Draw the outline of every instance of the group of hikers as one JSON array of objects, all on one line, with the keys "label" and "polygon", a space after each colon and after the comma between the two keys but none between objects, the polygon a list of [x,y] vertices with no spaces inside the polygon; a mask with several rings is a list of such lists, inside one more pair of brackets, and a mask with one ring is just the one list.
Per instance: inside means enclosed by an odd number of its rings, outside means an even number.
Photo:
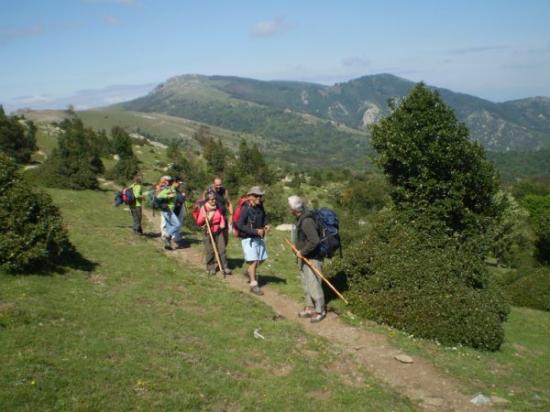
[{"label": "group of hikers", "polygon": [[[203,229],[203,241],[207,274],[214,275],[220,270],[226,276],[232,273],[229,267],[226,252],[230,230],[240,239],[244,257],[247,267],[245,274],[248,279],[250,292],[260,296],[264,294],[257,280],[257,268],[268,259],[265,238],[271,228],[264,206],[264,192],[260,186],[252,186],[246,194],[240,198],[234,210],[227,188],[223,186],[222,178],[216,177],[195,204],[192,215],[197,225]],[[318,224],[312,211],[306,207],[304,199],[295,195],[288,198],[289,212],[297,219],[293,235],[294,250],[298,260],[305,300],[304,309],[298,313],[298,317],[309,318],[311,322],[320,322],[326,315],[325,300],[320,273],[323,261]],[[182,248],[186,246],[181,234],[181,229],[185,216],[185,195],[181,190],[181,180],[167,176],[163,176],[152,192],[152,206],[161,210],[161,237],[165,249]],[[141,176],[136,176],[128,189],[134,197],[128,204],[132,215],[134,233],[142,235],[142,204],[146,199]]]}]

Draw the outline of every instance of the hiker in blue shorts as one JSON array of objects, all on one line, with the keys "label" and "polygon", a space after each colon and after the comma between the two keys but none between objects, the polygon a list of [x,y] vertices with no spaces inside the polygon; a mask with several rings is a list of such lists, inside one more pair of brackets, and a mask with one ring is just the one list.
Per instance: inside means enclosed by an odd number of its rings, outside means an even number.
[{"label": "hiker in blue shorts", "polygon": [[247,271],[250,281],[250,292],[259,295],[264,295],[258,284],[256,275],[257,267],[267,259],[267,253],[264,238],[270,228],[266,214],[263,205],[263,199],[264,193],[259,186],[254,186],[247,193],[247,200],[242,206],[237,226],[244,254],[244,258],[248,265]]}]

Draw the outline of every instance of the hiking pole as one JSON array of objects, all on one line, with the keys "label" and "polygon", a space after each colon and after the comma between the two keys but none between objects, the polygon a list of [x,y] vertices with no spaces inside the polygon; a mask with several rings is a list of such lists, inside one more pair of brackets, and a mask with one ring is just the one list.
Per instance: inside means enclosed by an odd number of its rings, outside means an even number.
[{"label": "hiking pole", "polygon": [[218,252],[216,243],[215,243],[213,235],[211,231],[210,225],[208,219],[208,214],[206,208],[204,207],[205,216],[205,220],[208,232],[212,246],[215,256],[218,265],[223,274],[224,278],[224,280],[226,276],[224,268],[221,262]]},{"label": "hiking pole", "polygon": [[[344,297],[322,274],[308,259],[302,256],[301,258],[322,280],[335,292],[337,296],[343,300],[347,305],[349,303],[348,302]],[[297,255],[298,251],[296,247],[287,239],[285,239],[285,240],[289,245],[294,253]]]}]

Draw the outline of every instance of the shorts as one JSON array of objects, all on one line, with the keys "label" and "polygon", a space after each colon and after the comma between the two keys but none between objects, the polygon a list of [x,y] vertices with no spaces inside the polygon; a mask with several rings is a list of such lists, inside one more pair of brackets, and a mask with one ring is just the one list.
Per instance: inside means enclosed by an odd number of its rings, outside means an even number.
[{"label": "shorts", "polygon": [[241,243],[243,250],[244,254],[244,258],[246,262],[260,261],[264,261],[268,257],[264,240],[261,238],[248,238],[244,239],[241,239]]}]

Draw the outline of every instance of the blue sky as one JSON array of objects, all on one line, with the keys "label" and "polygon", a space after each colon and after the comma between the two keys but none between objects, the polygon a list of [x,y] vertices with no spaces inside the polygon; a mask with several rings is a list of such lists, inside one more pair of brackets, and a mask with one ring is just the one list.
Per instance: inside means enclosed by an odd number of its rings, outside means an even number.
[{"label": "blue sky", "polygon": [[66,103],[72,99],[85,98],[87,89],[114,101],[133,95],[143,94],[154,85],[174,75],[191,73],[233,75],[263,79],[301,80],[330,84],[369,74],[387,72],[406,78],[498,101],[541,95],[550,97],[550,0],[507,1],[503,0],[348,1],[298,0],[259,1],[67,0],[0,0],[0,102],[10,107]]}]

